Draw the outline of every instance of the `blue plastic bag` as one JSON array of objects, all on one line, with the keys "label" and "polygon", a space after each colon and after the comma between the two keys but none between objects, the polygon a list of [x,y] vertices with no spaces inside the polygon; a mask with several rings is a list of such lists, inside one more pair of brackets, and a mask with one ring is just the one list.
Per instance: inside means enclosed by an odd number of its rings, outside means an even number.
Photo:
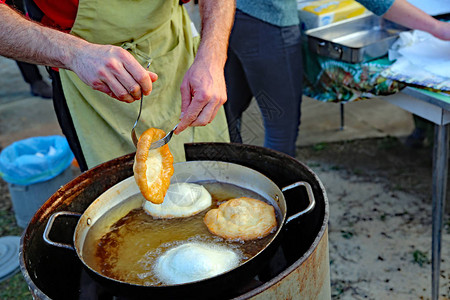
[{"label": "blue plastic bag", "polygon": [[5,148],[0,154],[0,175],[6,182],[21,185],[28,185],[49,180],[55,177],[64,171],[70,165],[73,160],[74,156],[70,149],[66,138],[61,136],[55,135],[56,136],[34,137],[22,140],[14,143]]}]

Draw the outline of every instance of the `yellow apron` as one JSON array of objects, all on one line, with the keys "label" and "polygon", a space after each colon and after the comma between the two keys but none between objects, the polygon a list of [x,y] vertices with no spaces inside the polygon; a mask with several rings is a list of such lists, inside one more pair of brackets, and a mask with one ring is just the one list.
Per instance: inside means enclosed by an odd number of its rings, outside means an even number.
[{"label": "yellow apron", "polygon": [[[185,73],[192,64],[199,40],[192,37],[191,22],[185,9],[174,0],[80,0],[76,19],[71,33],[93,43],[117,45],[129,50],[144,67],[151,57],[152,63],[149,69],[158,74],[159,78],[153,85],[153,90],[149,96],[144,97],[143,110],[137,130],[138,135],[151,126],[168,131],[179,121],[181,106],[180,86]],[[123,103],[93,89],[82,82],[75,73],[65,70],[59,70],[64,92],[85,159],[89,168],[122,155],[136,151],[129,134],[138,114],[139,100],[132,103]],[[222,107],[213,122],[204,127],[191,127],[173,137],[169,145],[176,162],[185,160],[183,143],[208,141],[213,142],[228,142],[229,138],[224,111]]]}]

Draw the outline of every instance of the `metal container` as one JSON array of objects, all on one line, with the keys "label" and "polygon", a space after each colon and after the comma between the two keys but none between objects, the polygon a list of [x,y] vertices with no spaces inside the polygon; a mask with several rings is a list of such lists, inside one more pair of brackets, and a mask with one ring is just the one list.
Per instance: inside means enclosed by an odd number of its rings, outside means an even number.
[{"label": "metal container", "polygon": [[400,33],[409,29],[400,25],[396,24],[378,16],[371,14],[349,19],[306,31],[309,49],[314,53],[334,59],[352,63],[358,63],[374,59],[385,55]]},{"label": "metal container", "polygon": [[[295,182],[280,190],[269,178],[254,170],[241,165],[227,162],[225,161],[197,161],[181,162],[174,164],[174,172],[171,182],[189,182],[201,184],[205,182],[217,182],[237,186],[256,193],[264,198],[265,202],[275,208],[277,219],[278,228],[274,235],[260,251],[239,266],[216,276],[183,284],[166,284],[155,286],[148,286],[136,284],[110,277],[94,269],[87,263],[83,254],[84,245],[89,231],[102,218],[109,218],[108,224],[112,224],[121,219],[130,211],[142,206],[145,199],[130,201],[130,197],[140,192],[133,176],[126,179],[115,185],[100,196],[83,212],[82,216],[69,211],[58,212],[52,215],[47,224],[43,235],[44,241],[53,246],[64,248],[75,251],[88,270],[98,281],[116,294],[128,296],[132,295],[138,298],[143,298],[150,294],[157,298],[173,298],[183,294],[183,299],[208,299],[211,293],[219,293],[230,289],[240,282],[251,279],[263,268],[281,240],[283,232],[300,217],[311,211],[315,205],[313,193],[309,183],[302,181]],[[73,236],[73,245],[56,242],[49,238],[50,234],[53,230],[53,225],[57,218],[66,217],[74,217],[75,215],[80,217]],[[287,218],[287,204],[283,193],[294,188],[305,188],[310,203],[305,209]],[[111,212],[111,208],[120,206],[120,214]],[[206,295],[199,295],[198,289],[203,291]],[[119,245],[121,241],[116,241]],[[142,233],[146,235],[150,233]]]},{"label": "metal container", "polygon": [[[267,266],[252,279],[238,284],[222,293],[215,295],[216,299],[289,299],[330,299],[330,288],[327,225],[328,221],[328,202],[324,187],[318,178],[309,168],[298,161],[286,155],[260,147],[222,143],[185,144],[186,156],[187,160],[215,160],[240,164],[253,169],[272,179],[277,186],[283,187],[294,181],[303,180],[311,185],[316,203],[315,208],[308,214],[291,223],[269,261]],[[50,246],[45,243],[42,237],[45,226],[52,214],[58,211],[82,212],[106,190],[132,175],[133,153],[98,166],[84,173],[57,191],[42,207],[35,215],[22,236],[20,259],[21,269],[33,295],[37,299],[119,299],[107,292],[91,278],[74,252]],[[288,207],[287,216],[290,217],[294,212],[304,209],[310,204],[303,189],[293,189],[286,192],[286,199],[292,199],[293,206]],[[72,232],[78,220],[64,220],[64,226],[58,226],[51,232],[52,238],[59,239],[70,236],[65,242],[70,243],[72,238],[68,232]],[[180,294],[178,298],[183,299],[184,295]]]}]

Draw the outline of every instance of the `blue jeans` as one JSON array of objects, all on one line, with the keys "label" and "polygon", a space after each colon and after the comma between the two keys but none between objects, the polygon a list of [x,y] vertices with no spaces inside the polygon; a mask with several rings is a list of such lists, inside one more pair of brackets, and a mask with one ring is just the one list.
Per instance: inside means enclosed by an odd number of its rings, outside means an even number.
[{"label": "blue jeans", "polygon": [[238,10],[236,13],[234,26],[231,34],[225,71],[228,99],[225,106],[231,141],[242,143],[241,133],[241,120],[242,114],[248,107],[253,96],[256,99],[263,118],[265,134],[264,146],[271,149],[280,151],[295,157],[295,144],[300,123],[302,92],[302,67],[301,38],[299,26],[278,27],[252,17]]}]

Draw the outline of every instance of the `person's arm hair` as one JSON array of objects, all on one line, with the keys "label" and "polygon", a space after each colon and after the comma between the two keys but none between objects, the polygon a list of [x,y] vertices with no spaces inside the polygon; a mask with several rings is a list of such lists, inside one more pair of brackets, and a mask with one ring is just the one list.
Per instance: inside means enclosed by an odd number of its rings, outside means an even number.
[{"label": "person's arm hair", "polygon": [[132,55],[118,46],[93,44],[72,35],[49,28],[25,18],[6,5],[0,3],[0,55],[17,60],[42,65],[66,69],[75,72],[83,82],[95,89],[105,93],[123,102],[131,102],[141,98],[141,87],[145,95],[149,94],[152,88],[152,81],[157,80],[157,75],[147,71],[136,61]]},{"label": "person's arm hair", "polygon": [[206,125],[212,121],[216,115],[220,107],[226,102],[227,96],[224,75],[224,68],[227,57],[228,42],[234,18],[235,8],[235,0],[199,0],[199,9],[202,22],[201,39],[199,47],[193,64],[186,74],[181,85],[181,94],[182,98],[181,113],[181,121],[175,133],[178,134],[189,126],[202,126]]},{"label": "person's arm hair", "polygon": [[409,28],[414,29],[425,31],[441,39],[446,40],[450,40],[450,23],[440,21],[434,18],[415,6],[405,0],[396,0],[389,9],[383,16],[385,18],[389,20],[402,25]]},{"label": "person's arm hair", "polygon": [[217,1],[211,0],[199,0],[199,9],[202,22],[201,31],[201,43],[200,43],[197,55],[208,56],[212,56],[213,60],[224,65],[227,58],[227,52],[229,37],[233,23],[235,10],[235,0],[229,0]]},{"label": "person's arm hair", "polygon": [[[17,60],[38,64],[69,69],[69,60],[76,48],[86,46],[87,42],[75,37],[50,28],[45,27],[26,19],[15,11],[6,5],[0,5],[0,55]],[[70,44],[70,47],[66,46]]]}]

